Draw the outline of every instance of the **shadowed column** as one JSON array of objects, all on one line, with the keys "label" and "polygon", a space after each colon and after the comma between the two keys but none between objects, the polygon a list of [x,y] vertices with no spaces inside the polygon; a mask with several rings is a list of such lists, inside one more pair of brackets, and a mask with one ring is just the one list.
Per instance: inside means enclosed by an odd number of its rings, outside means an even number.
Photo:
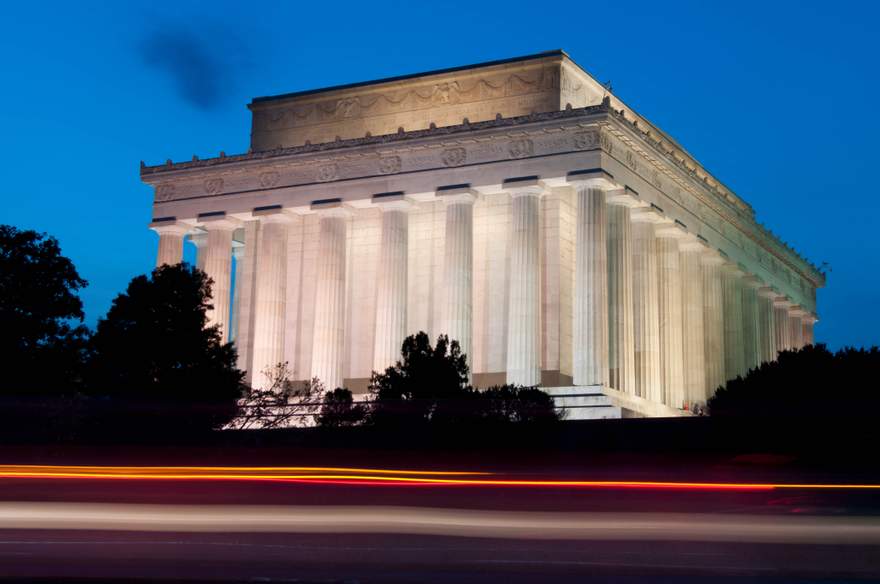
[{"label": "shadowed column", "polygon": [[702,258],[706,249],[695,237],[691,236],[681,242],[682,314],[683,356],[685,399],[688,409],[693,410],[695,405],[705,401],[706,388],[703,306],[703,289]]},{"label": "shadowed column", "polygon": [[779,353],[785,351],[791,348],[790,328],[789,324],[788,313],[789,308],[792,304],[786,297],[777,294],[776,298],[773,305],[774,309],[775,351],[774,360]]},{"label": "shadowed column", "polygon": [[664,403],[672,407],[682,409],[685,404],[685,394],[682,320],[683,318],[681,261],[679,247],[679,243],[685,236],[685,232],[674,224],[657,226],[657,245],[659,316],[661,383]]},{"label": "shadowed column", "polygon": [[634,396],[636,392],[634,352],[633,284],[632,265],[632,237],[631,208],[642,205],[633,191],[627,189],[611,192],[608,198],[608,260],[609,382],[611,387]]},{"label": "shadowed column", "polygon": [[576,190],[575,261],[572,340],[573,382],[575,386],[594,385],[607,387],[609,383],[608,343],[607,226],[607,190],[615,186],[608,174],[598,169],[570,172],[567,179]]},{"label": "shadowed column", "polygon": [[759,303],[758,290],[761,285],[760,280],[753,276],[746,276],[743,280],[742,300],[743,314],[743,362],[744,374],[755,368],[762,362],[760,342],[760,332]]},{"label": "shadowed column", "polygon": [[238,223],[223,216],[199,217],[203,223],[203,227],[207,232],[207,239],[205,252],[204,271],[212,281],[211,291],[213,308],[207,311],[208,325],[218,325],[223,342],[228,341],[230,336],[230,317],[232,277],[232,234]]},{"label": "shadowed column", "polygon": [[659,291],[657,257],[657,240],[654,227],[664,220],[662,216],[656,209],[634,209],[632,216],[633,226],[633,288],[635,385],[636,395],[657,403],[663,403],[661,380],[660,351]]},{"label": "shadowed column", "polygon": [[744,359],[743,306],[743,282],[744,272],[740,270],[736,264],[728,263],[722,269],[723,322],[724,330],[724,369],[723,382],[735,378],[745,373]]},{"label": "shadowed column", "polygon": [[758,290],[759,316],[759,326],[760,324],[759,337],[761,363],[774,361],[776,357],[776,330],[774,303],[777,294],[772,288],[764,286]]},{"label": "shadowed column", "polygon": [[703,299],[705,339],[704,337],[706,378],[706,400],[713,395],[718,387],[725,382],[724,360],[724,331],[723,298],[721,279],[721,267],[725,260],[717,251],[712,250],[703,256]]}]

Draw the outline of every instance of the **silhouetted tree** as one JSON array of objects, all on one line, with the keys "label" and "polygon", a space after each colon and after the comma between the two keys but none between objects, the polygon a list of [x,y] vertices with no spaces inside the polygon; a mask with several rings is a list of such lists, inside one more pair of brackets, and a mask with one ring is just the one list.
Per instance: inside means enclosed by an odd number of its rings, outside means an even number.
[{"label": "silhouetted tree", "polygon": [[4,374],[0,377],[0,394],[70,396],[74,391],[80,376],[80,366],[88,332],[81,323],[84,317],[82,303],[76,293],[88,284],[77,272],[71,260],[63,256],[57,240],[48,235],[0,224],[0,365]]},{"label": "silhouetted tree", "polygon": [[236,368],[236,351],[231,343],[223,344],[217,327],[207,327],[206,310],[211,307],[210,279],[202,272],[186,264],[157,267],[150,276],[143,275],[133,278],[125,292],[116,297],[106,317],[100,320],[92,340],[87,375],[88,392],[103,399],[109,408],[109,415],[102,418],[105,423],[119,423],[119,431],[148,432],[196,432],[223,426],[233,419],[242,390],[243,373]]},{"label": "silhouetted tree", "polygon": [[875,416],[880,406],[880,394],[875,387],[880,376],[880,350],[876,347],[869,349],[846,348],[833,354],[822,344],[806,346],[799,350],[781,352],[776,361],[764,364],[748,373],[745,377],[732,380],[718,390],[708,403],[711,415],[716,417],[775,418],[814,418]]},{"label": "silhouetted tree", "polygon": [[312,417],[320,406],[319,400],[325,388],[318,378],[303,382],[297,382],[291,379],[291,372],[286,361],[267,368],[264,372],[264,376],[269,382],[267,387],[246,388],[244,395],[239,402],[239,411],[237,417],[227,426],[231,429],[270,429],[304,425],[312,421]]},{"label": "silhouetted tree", "polygon": [[475,393],[469,384],[467,360],[456,340],[450,341],[446,335],[439,336],[433,348],[426,333],[420,332],[406,338],[402,345],[401,360],[381,373],[374,372],[371,378],[370,390],[374,397],[371,409],[371,422],[380,425],[411,425],[429,423],[449,423],[474,414],[471,407]]},{"label": "silhouetted tree", "polygon": [[320,412],[315,418],[315,423],[319,426],[329,428],[347,427],[360,424],[364,421],[366,414],[366,409],[360,404],[355,405],[351,391],[345,388],[336,388],[335,390],[325,393],[323,402]]},{"label": "silhouetted tree", "polygon": [[561,415],[555,407],[551,396],[535,387],[508,385],[490,387],[479,394],[480,408],[480,419],[490,423],[527,423],[531,424],[544,423],[551,423],[561,420]]}]

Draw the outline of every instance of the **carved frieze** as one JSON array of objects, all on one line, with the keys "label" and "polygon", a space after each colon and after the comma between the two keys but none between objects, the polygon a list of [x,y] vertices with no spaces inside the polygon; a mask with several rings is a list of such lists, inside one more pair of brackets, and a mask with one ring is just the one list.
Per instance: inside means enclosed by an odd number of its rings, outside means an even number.
[{"label": "carved frieze", "polygon": [[260,185],[264,188],[270,188],[274,187],[278,185],[280,180],[280,176],[278,172],[272,171],[268,171],[266,172],[260,173],[259,178]]},{"label": "carved frieze", "polygon": [[398,173],[401,169],[401,158],[398,156],[389,156],[380,158],[378,168],[379,173],[384,175]]},{"label": "carved frieze", "polygon": [[169,183],[158,184],[155,190],[155,202],[163,202],[168,201],[173,199],[176,191],[176,185]]},{"label": "carved frieze", "polygon": [[593,149],[599,146],[600,139],[598,131],[585,131],[576,133],[573,137],[574,148],[578,150],[586,150]]},{"label": "carved frieze", "polygon": [[511,159],[515,159],[526,158],[524,157],[532,156],[534,152],[534,144],[532,140],[527,138],[522,138],[511,141],[508,146],[508,153]]},{"label": "carved frieze", "polygon": [[467,151],[461,147],[446,148],[441,155],[441,159],[444,165],[448,167],[454,167],[459,166],[465,163],[467,158]]},{"label": "carved frieze", "polygon": [[206,179],[203,184],[206,193],[211,195],[215,195],[221,193],[223,189],[224,182],[222,178],[216,177],[214,178]]},{"label": "carved frieze", "polygon": [[316,175],[316,180],[319,182],[326,182],[334,180],[338,178],[339,172],[338,165],[334,163],[335,164],[329,164],[318,167]]}]

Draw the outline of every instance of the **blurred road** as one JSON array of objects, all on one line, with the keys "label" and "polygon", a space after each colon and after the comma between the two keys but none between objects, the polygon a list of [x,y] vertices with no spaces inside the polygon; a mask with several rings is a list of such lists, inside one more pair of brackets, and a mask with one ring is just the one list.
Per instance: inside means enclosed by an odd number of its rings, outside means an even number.
[{"label": "blurred road", "polygon": [[[89,581],[133,578],[199,581],[398,582],[544,582],[549,580],[618,582],[699,581],[703,580],[797,582],[821,578],[841,581],[880,579],[880,491],[867,484],[850,486],[756,483],[594,484],[581,475],[435,474],[381,472],[363,469],[149,469],[33,467],[0,467],[0,580],[80,578]],[[406,483],[405,476],[450,482]]]}]

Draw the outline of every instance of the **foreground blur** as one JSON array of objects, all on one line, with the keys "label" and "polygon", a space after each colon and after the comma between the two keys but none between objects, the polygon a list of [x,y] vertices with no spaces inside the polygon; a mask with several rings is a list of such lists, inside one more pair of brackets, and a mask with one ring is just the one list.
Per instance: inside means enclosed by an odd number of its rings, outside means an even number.
[{"label": "foreground blur", "polygon": [[556,474],[320,467],[0,466],[0,578],[121,578],[225,580],[353,580],[367,582],[426,582],[541,581],[549,576],[577,581],[598,574],[646,581],[674,574],[678,580],[716,576],[796,579],[817,577],[880,578],[880,486],[818,482],[594,480],[574,472]]}]

